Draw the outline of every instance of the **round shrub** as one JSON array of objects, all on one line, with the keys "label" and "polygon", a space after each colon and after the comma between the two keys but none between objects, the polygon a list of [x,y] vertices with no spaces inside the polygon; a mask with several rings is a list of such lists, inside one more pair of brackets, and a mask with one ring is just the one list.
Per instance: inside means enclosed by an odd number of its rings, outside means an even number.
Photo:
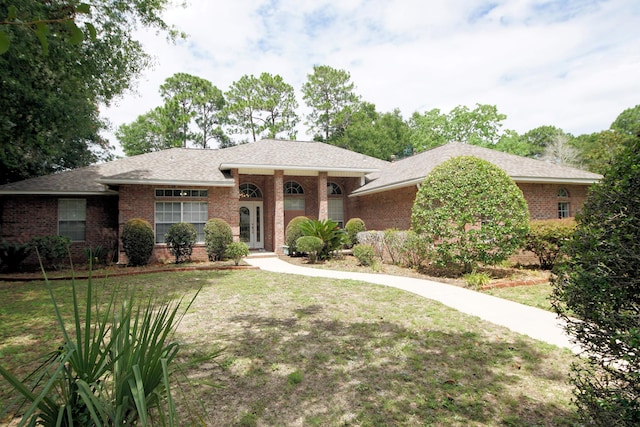
[{"label": "round shrub", "polygon": [[541,268],[549,270],[553,268],[560,254],[562,246],[569,241],[576,229],[576,221],[572,218],[564,219],[531,220],[530,224],[530,230],[527,235],[525,249],[531,251],[538,257]]},{"label": "round shrub", "polygon": [[317,259],[318,253],[323,249],[324,243],[319,237],[313,236],[301,236],[296,242],[296,246],[298,251],[307,253],[309,258],[309,262],[313,264]]},{"label": "round shrub", "polygon": [[233,242],[228,245],[225,253],[227,257],[233,259],[235,266],[239,265],[240,260],[245,257],[249,255],[249,247],[243,242]]},{"label": "round shrub", "polygon": [[154,247],[155,241],[153,229],[149,222],[141,218],[133,218],[125,223],[122,235],[122,241],[124,250],[129,261],[129,264],[135,266],[147,264],[151,256]]},{"label": "round shrub", "polygon": [[370,245],[362,244],[358,244],[353,247],[353,254],[358,260],[362,266],[369,266],[373,265],[376,256],[374,248]]},{"label": "round shrub", "polygon": [[435,245],[435,261],[442,265],[452,263],[462,268],[463,273],[471,273],[479,263],[494,265],[506,259],[524,244],[524,239],[529,229],[529,212],[522,192],[511,178],[499,167],[487,161],[472,156],[459,156],[451,159],[434,168],[426,178],[418,191],[412,210],[412,229]]},{"label": "round shrub", "polygon": [[304,235],[300,227],[301,224],[309,220],[309,218],[302,216],[297,216],[290,220],[286,228],[285,233],[285,243],[289,248],[289,254],[292,255],[297,252],[296,243],[298,238],[302,237]]},{"label": "round shrub", "polygon": [[204,228],[205,241],[206,249],[209,259],[213,261],[220,260],[224,258],[228,245],[233,242],[233,235],[231,227],[225,220],[218,218],[214,218],[207,221]]},{"label": "round shrub", "polygon": [[347,233],[350,244],[352,247],[359,243],[356,235],[360,232],[366,231],[365,223],[362,219],[358,218],[350,218],[345,225],[345,229]]},{"label": "round shrub", "polygon": [[197,236],[197,230],[193,224],[184,222],[172,224],[165,235],[165,241],[170,251],[175,257],[175,264],[190,260],[190,259]]}]

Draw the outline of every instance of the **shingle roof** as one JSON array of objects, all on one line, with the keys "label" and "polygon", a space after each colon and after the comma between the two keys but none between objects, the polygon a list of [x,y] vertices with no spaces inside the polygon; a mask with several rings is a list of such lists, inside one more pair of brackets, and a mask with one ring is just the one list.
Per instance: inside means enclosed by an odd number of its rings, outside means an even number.
[{"label": "shingle roof", "polygon": [[378,171],[387,166],[388,162],[320,142],[311,142],[276,140],[263,140],[255,142],[218,150],[192,149],[175,148],[119,159],[102,164],[67,171],[0,186],[0,194],[38,194],[57,193],[106,194],[110,192],[106,184],[139,183],[149,184],[204,185],[226,186],[235,183],[227,170],[234,168],[273,170],[274,169],[329,171],[335,173],[364,175],[371,172]]},{"label": "shingle roof", "polygon": [[450,143],[401,160],[390,164],[383,171],[367,175],[368,183],[353,192],[354,195],[364,195],[418,184],[437,166],[445,161],[458,156],[475,156],[490,162],[501,168],[516,182],[546,182],[591,184],[600,180],[603,176],[578,169],[514,155],[473,145],[460,143]]}]

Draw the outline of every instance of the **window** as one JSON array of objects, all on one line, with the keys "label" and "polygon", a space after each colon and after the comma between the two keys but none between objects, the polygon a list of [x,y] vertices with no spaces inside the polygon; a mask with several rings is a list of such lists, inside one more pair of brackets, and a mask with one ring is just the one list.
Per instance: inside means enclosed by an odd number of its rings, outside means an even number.
[{"label": "window", "polygon": [[165,235],[171,225],[180,222],[185,222],[193,224],[196,228],[197,234],[196,242],[204,242],[204,227],[208,217],[208,203],[204,202],[156,202],[155,223],[156,243],[164,243],[165,239]]},{"label": "window", "polygon": [[244,183],[239,186],[240,198],[263,198],[262,193],[260,189],[256,185],[249,183]]},{"label": "window", "polygon": [[327,185],[327,193],[329,196],[334,195],[341,195],[343,194],[341,189],[339,185],[333,182],[329,182]]},{"label": "window", "polygon": [[58,234],[61,236],[68,237],[73,241],[82,241],[86,240],[86,199],[60,199],[58,202]]},{"label": "window", "polygon": [[177,197],[200,198],[204,198],[208,197],[208,190],[192,189],[156,189],[156,197]]},{"label": "window", "polygon": [[328,217],[334,221],[338,222],[339,227],[342,228],[344,227],[343,198],[329,198],[328,201]]},{"label": "window", "polygon": [[569,194],[566,188],[559,188],[557,195],[558,199],[560,199],[558,202],[558,218],[568,218],[570,215],[570,209],[569,202],[566,200],[569,198]]},{"label": "window", "polygon": [[304,191],[302,187],[299,183],[293,181],[289,181],[284,183],[284,210],[303,211],[304,213],[305,207],[305,201],[304,197],[296,197],[304,195]]},{"label": "window", "polygon": [[284,183],[284,194],[287,195],[303,195],[304,191],[301,185],[296,182],[292,181],[289,181]]},{"label": "window", "polygon": [[570,202],[558,202],[558,218],[562,219],[563,218],[567,218],[570,216],[569,203]]}]

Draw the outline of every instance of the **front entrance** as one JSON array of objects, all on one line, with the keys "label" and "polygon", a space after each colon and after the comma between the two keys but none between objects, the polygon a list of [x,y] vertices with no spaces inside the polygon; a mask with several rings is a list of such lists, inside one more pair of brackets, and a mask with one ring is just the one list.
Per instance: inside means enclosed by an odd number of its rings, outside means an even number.
[{"label": "front entrance", "polygon": [[240,219],[239,224],[240,232],[240,241],[246,243],[250,249],[264,249],[263,202],[240,202],[239,215]]}]

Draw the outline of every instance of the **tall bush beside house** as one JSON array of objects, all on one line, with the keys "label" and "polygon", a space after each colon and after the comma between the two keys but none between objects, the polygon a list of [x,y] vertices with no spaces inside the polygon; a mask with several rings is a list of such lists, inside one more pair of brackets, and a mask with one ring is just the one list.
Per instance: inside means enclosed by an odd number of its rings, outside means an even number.
[{"label": "tall bush beside house", "polygon": [[143,218],[133,218],[126,222],[123,229],[122,240],[124,250],[128,259],[128,263],[134,266],[145,265],[148,263],[154,248],[155,240],[154,233],[151,224]]},{"label": "tall bush beside house", "polygon": [[289,248],[289,254],[293,255],[297,253],[297,249],[296,244],[298,238],[303,236],[303,232],[300,228],[300,224],[309,220],[309,218],[302,216],[298,216],[291,219],[288,224],[285,230],[285,243]]},{"label": "tall bush beside house", "polygon": [[169,250],[175,257],[175,263],[178,264],[178,263],[190,260],[190,259],[197,236],[197,230],[193,224],[184,222],[180,222],[171,225],[165,236],[165,242]]},{"label": "tall bush beside house", "polygon": [[43,260],[46,265],[57,269],[61,267],[64,259],[69,259],[71,241],[68,237],[53,235],[48,236],[41,236],[32,238],[30,244],[36,251],[41,260]]},{"label": "tall bush beside house", "polygon": [[366,226],[364,221],[360,218],[350,218],[345,225],[345,230],[348,236],[349,246],[352,247],[359,243],[357,237],[358,233],[366,231]]},{"label": "tall bush beside house", "polygon": [[576,225],[574,218],[568,218],[565,219],[532,220],[530,223],[530,230],[526,237],[525,249],[531,251],[538,257],[541,269],[551,270],[560,254],[562,246],[569,240],[575,231]]},{"label": "tall bush beside house", "polygon": [[584,419],[584,425],[613,426],[640,426],[640,191],[640,136],[626,142],[621,152],[610,165],[601,182],[592,187],[577,221],[576,231],[563,250],[567,257],[554,269],[552,306],[566,323],[566,330],[583,351],[582,357],[577,357],[572,367],[571,380],[575,386],[575,401]]},{"label": "tall bush beside house", "polygon": [[526,202],[521,191],[513,181],[503,170],[489,162],[478,158],[467,156],[461,156],[449,160],[436,167],[426,178],[418,191],[412,210],[412,229],[417,233],[435,245],[435,258],[441,265],[454,264],[460,267],[464,273],[470,273],[479,263],[494,265],[506,259],[524,244],[524,239],[528,230],[529,216]]},{"label": "tall bush beside house", "polygon": [[233,235],[231,227],[225,220],[218,218],[214,218],[208,220],[204,228],[205,241],[206,249],[209,259],[213,261],[218,261],[224,259],[227,246],[233,242]]}]

